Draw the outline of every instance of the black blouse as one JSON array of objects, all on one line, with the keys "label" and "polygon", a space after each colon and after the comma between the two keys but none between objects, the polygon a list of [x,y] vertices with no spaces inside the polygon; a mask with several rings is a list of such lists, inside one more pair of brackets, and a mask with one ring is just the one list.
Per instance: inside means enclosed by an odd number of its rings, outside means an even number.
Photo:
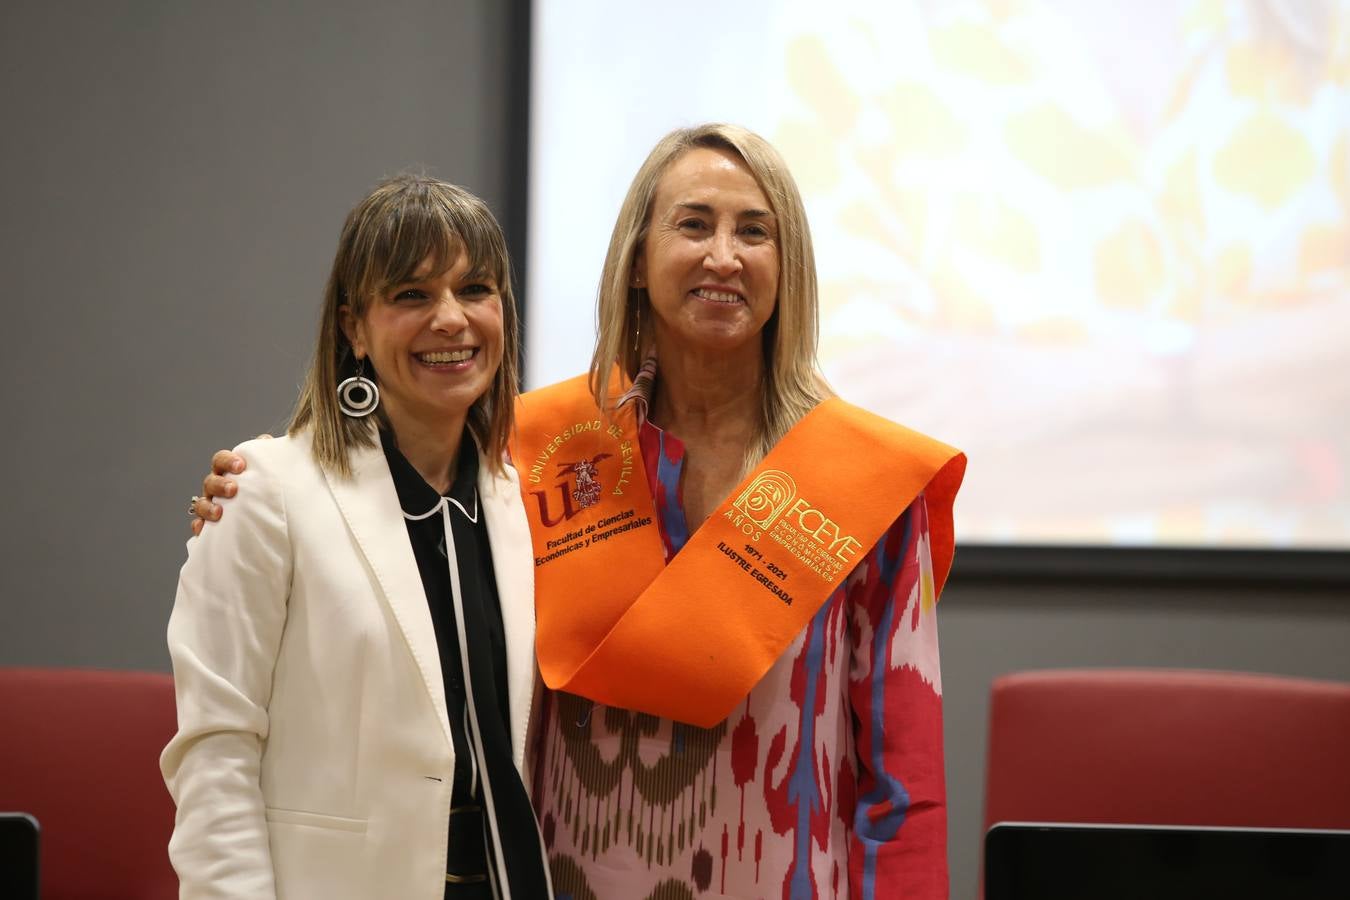
[{"label": "black blouse", "polygon": [[[476,690],[475,697],[495,699],[491,713],[499,717],[503,733],[510,734],[504,627],[486,525],[480,509],[477,487],[479,462],[476,446],[467,437],[461,448],[454,480],[445,495],[438,494],[403,456],[390,433],[381,430],[381,441],[393,479],[435,628],[455,759],[447,869],[447,896],[476,896],[478,890],[467,885],[486,885],[488,866],[482,777],[472,742],[457,619],[448,561],[441,504],[443,496],[449,501],[449,515],[466,620],[484,623],[495,691]],[[471,641],[479,638],[466,628]],[[453,886],[466,885],[459,893]]]}]

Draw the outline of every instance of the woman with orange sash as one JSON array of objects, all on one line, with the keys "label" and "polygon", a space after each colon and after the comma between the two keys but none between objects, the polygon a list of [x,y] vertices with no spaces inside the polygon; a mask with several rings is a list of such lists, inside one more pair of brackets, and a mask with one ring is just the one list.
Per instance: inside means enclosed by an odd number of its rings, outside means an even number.
[{"label": "woman with orange sash", "polygon": [[[536,578],[537,649],[545,690],[534,732],[534,797],[559,898],[594,900],[726,897],[946,898],[948,889],[940,679],[935,605],[953,556],[951,505],[966,463],[958,451],[835,399],[816,368],[818,302],[812,244],[799,192],[779,154],[762,138],[736,126],[709,125],[673,132],[658,143],[632,182],[612,236],[599,290],[599,334],[589,374],[522,396],[511,448],[531,526]],[[221,491],[220,472],[239,460],[218,454],[208,493]]]}]

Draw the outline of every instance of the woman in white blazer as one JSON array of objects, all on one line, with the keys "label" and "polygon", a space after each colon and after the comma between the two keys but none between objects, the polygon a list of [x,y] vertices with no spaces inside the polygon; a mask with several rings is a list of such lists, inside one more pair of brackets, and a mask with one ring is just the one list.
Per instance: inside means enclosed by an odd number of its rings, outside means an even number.
[{"label": "woman in white blazer", "polygon": [[162,754],[161,769],[179,810],[169,851],[185,898],[513,898],[529,900],[551,896],[545,859],[521,773],[534,684],[532,558],[515,474],[503,464],[517,382],[516,313],[504,240],[486,205],[459,187],[406,175],[381,184],[352,211],[344,226],[324,300],[318,344],[287,437],[246,444],[249,466],[228,516],[206,526],[188,549],[168,630],[177,694],[179,730]]}]

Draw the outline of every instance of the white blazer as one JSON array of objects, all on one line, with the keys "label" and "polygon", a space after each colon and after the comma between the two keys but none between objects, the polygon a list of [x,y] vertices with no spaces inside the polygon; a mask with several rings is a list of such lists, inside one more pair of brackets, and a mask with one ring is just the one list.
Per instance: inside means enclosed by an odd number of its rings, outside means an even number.
[{"label": "white blazer", "polygon": [[[161,756],[162,773],[178,807],[169,851],[185,898],[287,898],[439,900],[443,895],[454,759],[434,626],[390,472],[379,446],[354,452],[351,479],[328,474],[314,462],[308,435],[243,443],[238,449],[248,461],[236,498],[221,501],[226,513],[189,544],[168,629],[178,708],[178,731]],[[512,749],[522,772],[535,679],[533,573],[530,538],[514,471],[497,478],[480,459],[479,491],[492,553],[506,641]]]}]

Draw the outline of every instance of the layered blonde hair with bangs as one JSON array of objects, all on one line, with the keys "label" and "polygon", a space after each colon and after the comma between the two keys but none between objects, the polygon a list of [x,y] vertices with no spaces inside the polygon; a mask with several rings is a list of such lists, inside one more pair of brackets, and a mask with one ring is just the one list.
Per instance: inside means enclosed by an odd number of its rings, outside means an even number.
[{"label": "layered blonde hair with bangs", "polygon": [[509,259],[502,230],[484,202],[461,187],[423,176],[401,175],[380,183],[350,212],[344,224],[323,299],[317,344],[287,431],[291,434],[310,429],[314,456],[321,466],[344,475],[350,474],[350,453],[355,448],[377,446],[376,432],[365,419],[348,417],[338,408],[338,383],[357,373],[357,360],[341,326],[342,308],[346,304],[357,318],[363,317],[371,302],[393,286],[409,281],[421,263],[429,258],[448,269],[463,251],[475,276],[494,278],[501,301],[504,331],[502,360],[487,393],[472,404],[466,422],[493,472],[501,475],[518,389],[517,309],[511,284]]},{"label": "layered blonde hair with bangs", "polygon": [[672,131],[657,143],[636,174],[625,197],[611,237],[599,285],[597,311],[598,339],[591,363],[589,384],[600,408],[610,409],[611,378],[616,364],[629,380],[636,376],[650,340],[641,338],[642,324],[651,315],[646,289],[631,286],[633,268],[649,231],[657,187],[669,167],[685,153],[700,148],[731,152],[743,162],[768,200],[778,224],[779,287],[775,309],[761,335],[765,363],[757,441],[746,450],[745,468],[754,467],[804,415],[832,393],[817,369],[818,297],[813,247],[801,195],[780,154],[761,136],[736,125],[713,123]]}]

